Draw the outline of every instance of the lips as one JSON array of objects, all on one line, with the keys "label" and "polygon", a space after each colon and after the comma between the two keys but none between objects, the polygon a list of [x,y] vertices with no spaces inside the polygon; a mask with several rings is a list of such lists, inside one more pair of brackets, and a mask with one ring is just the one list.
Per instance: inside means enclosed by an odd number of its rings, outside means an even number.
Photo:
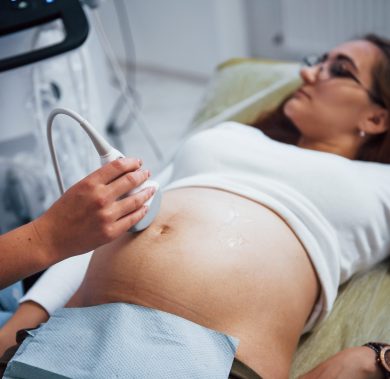
[{"label": "lips", "polygon": [[311,99],[311,97],[305,90],[301,89],[300,89],[296,91],[295,94],[296,95],[301,95],[307,97],[309,99]]}]

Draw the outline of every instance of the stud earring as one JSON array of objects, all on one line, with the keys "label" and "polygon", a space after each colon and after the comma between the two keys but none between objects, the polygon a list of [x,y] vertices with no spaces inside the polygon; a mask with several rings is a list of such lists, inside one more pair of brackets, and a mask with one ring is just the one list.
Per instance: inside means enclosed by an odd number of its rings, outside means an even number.
[{"label": "stud earring", "polygon": [[359,130],[359,136],[362,138],[364,138],[366,134],[364,130]]}]

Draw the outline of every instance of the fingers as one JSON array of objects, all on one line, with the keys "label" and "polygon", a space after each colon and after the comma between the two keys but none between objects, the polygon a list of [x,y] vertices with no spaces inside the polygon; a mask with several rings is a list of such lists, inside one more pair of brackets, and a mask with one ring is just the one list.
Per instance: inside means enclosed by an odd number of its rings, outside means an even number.
[{"label": "fingers", "polygon": [[139,170],[126,174],[118,178],[112,182],[108,185],[109,191],[109,200],[113,201],[119,198],[140,185],[147,180],[150,176],[150,172],[147,170]]},{"label": "fingers", "polygon": [[133,226],[139,222],[146,214],[148,210],[147,206],[142,206],[142,207],[135,211],[127,215],[116,222],[116,226],[118,233],[118,235],[127,231]]},{"label": "fingers", "polygon": [[107,184],[111,182],[122,175],[137,170],[141,167],[142,163],[139,159],[133,158],[124,158],[118,159],[108,163],[101,168],[95,171],[86,178],[94,183],[100,183]]},{"label": "fingers", "polygon": [[148,207],[144,205],[144,202],[148,200],[153,194],[155,190],[154,188],[146,188],[138,193],[127,197],[121,200],[115,201],[115,207],[107,212],[103,212],[100,216],[104,226],[103,225],[102,233],[107,241],[110,241],[118,237],[123,233],[127,231],[144,217],[148,211]]},{"label": "fingers", "polygon": [[144,203],[152,197],[155,192],[155,187],[151,187],[143,190],[133,195],[127,197],[121,200],[117,201],[116,205],[115,216],[117,220],[121,219],[143,207]]}]

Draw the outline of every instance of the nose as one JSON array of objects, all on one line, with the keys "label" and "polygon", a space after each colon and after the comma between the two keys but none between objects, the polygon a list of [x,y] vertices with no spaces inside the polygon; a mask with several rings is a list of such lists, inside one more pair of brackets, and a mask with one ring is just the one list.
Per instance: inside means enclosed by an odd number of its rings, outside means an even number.
[{"label": "nose", "polygon": [[322,69],[321,65],[314,65],[316,66],[309,67],[305,67],[301,68],[300,73],[301,78],[302,78],[305,83],[314,83],[318,80],[319,74],[320,73]]}]

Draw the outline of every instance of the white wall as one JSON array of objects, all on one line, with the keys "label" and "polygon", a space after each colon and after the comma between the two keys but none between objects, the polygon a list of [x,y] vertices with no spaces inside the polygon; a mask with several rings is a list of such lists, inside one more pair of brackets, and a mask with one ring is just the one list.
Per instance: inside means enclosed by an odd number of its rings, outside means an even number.
[{"label": "white wall", "polygon": [[246,0],[250,50],[252,55],[286,59],[298,59],[308,54],[321,53],[346,40],[372,32],[390,38],[390,26],[389,22],[390,0]]},{"label": "white wall", "polygon": [[[246,23],[245,0],[166,0],[162,1],[150,0],[132,0],[126,2],[135,50],[137,65],[162,70],[174,71],[202,77],[209,76],[217,64],[233,56],[241,56],[248,55]],[[118,31],[117,20],[112,2],[108,0],[100,9],[101,14],[116,51],[123,56],[123,49]]]},{"label": "white wall", "polygon": [[284,54],[283,49],[283,45],[281,40],[283,31],[282,24],[282,17],[281,0],[246,0],[246,6],[248,25],[248,43],[250,47],[250,51],[253,56],[274,58],[281,58]]}]

